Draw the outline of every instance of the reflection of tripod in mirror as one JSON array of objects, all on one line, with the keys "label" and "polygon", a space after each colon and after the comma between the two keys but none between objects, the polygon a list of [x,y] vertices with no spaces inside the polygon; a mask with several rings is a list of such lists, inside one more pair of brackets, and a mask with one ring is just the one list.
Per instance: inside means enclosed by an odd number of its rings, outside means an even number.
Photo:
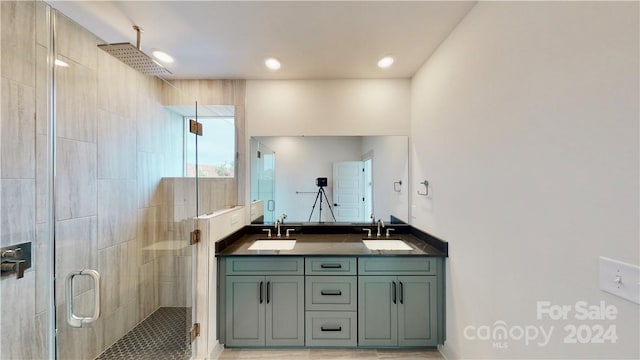
[{"label": "reflection of tripod in mirror", "polygon": [[313,212],[315,209],[316,204],[320,201],[319,210],[319,223],[322,223],[322,204],[323,200],[322,199],[323,195],[327,203],[327,205],[330,211],[333,218],[334,222],[336,221],[332,208],[323,187],[319,187],[319,189],[310,214],[308,220],[310,223]]}]

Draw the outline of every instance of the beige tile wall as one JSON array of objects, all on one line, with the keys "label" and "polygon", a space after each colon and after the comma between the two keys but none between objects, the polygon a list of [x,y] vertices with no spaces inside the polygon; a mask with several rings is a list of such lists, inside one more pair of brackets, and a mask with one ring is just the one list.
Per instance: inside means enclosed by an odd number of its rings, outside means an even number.
[{"label": "beige tile wall", "polygon": [[[36,85],[41,79],[42,64],[46,63],[46,43],[36,44],[36,16],[42,15],[44,6],[33,2],[20,2],[0,1],[0,201],[0,242],[1,246],[32,242],[32,255],[34,259],[47,252],[46,217],[41,217],[38,209],[45,206],[39,186],[44,180],[41,173],[36,173],[36,157],[41,161],[45,155],[40,152],[37,156],[36,140],[41,138],[35,134],[46,135],[46,127],[35,125],[43,123],[36,120],[36,110],[42,106],[41,93],[36,91]],[[49,334],[45,331],[47,318],[46,303],[48,296],[44,288],[37,288],[46,273],[47,263],[32,265],[21,280],[16,279],[15,275],[3,276],[0,280],[0,325],[2,358],[13,359],[45,358]]]}]

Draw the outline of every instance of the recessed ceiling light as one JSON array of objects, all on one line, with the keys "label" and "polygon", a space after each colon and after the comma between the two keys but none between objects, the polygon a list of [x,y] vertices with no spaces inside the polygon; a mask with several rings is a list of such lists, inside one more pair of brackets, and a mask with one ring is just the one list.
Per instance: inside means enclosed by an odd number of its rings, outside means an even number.
[{"label": "recessed ceiling light", "polygon": [[281,64],[279,60],[275,58],[271,57],[272,58],[267,58],[265,61],[265,66],[272,70],[278,70],[281,66]]},{"label": "recessed ceiling light", "polygon": [[173,63],[174,61],[173,57],[164,52],[159,50],[156,50],[152,52],[152,54],[153,56],[160,61],[166,63]]},{"label": "recessed ceiling light", "polygon": [[69,67],[69,64],[59,59],[55,59],[55,62],[54,62],[56,66],[65,67]]},{"label": "recessed ceiling light", "polygon": [[394,58],[390,56],[386,56],[379,60],[377,64],[379,68],[389,68],[394,62]]}]

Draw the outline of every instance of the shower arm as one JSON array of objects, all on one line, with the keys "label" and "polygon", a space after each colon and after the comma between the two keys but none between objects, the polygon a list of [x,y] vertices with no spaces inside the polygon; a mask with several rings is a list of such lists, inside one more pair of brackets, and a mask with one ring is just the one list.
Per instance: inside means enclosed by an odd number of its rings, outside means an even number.
[{"label": "shower arm", "polygon": [[143,31],[144,30],[137,25],[134,25],[133,28],[136,32],[136,48],[139,50],[141,50],[141,34]]}]

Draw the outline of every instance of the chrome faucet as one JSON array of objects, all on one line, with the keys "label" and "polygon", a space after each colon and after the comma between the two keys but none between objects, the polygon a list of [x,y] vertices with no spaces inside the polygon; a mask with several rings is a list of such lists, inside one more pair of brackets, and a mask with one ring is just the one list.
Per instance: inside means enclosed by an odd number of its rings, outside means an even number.
[{"label": "chrome faucet", "polygon": [[275,228],[277,232],[277,237],[281,237],[280,225],[280,221],[278,218],[275,222]]},{"label": "chrome faucet", "polygon": [[384,223],[382,219],[379,219],[377,223],[377,237],[381,237],[381,228],[383,228],[385,227]]}]

